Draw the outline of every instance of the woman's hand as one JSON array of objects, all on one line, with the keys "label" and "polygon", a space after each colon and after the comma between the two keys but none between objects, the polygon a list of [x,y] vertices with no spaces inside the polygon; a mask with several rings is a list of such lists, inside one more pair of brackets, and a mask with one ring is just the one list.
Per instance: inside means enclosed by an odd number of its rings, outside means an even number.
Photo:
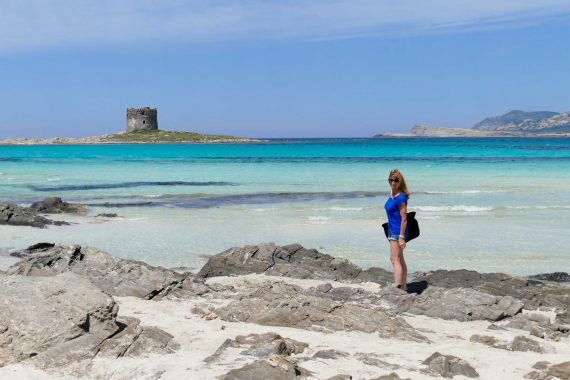
[{"label": "woman's hand", "polygon": [[405,240],[403,238],[399,238],[398,242],[400,247],[403,249],[405,248],[406,244]]}]

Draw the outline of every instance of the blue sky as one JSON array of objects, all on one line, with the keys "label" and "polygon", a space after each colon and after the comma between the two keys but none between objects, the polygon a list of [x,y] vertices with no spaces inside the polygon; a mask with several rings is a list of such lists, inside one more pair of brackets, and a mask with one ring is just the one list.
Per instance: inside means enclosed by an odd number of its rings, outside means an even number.
[{"label": "blue sky", "polygon": [[392,1],[352,0],[272,1],[250,0],[218,1],[148,0],[3,0],[0,24],[0,138],[13,137],[89,136],[124,130],[126,107],[152,106],[158,108],[160,128],[257,137],[313,137],[368,136],[387,131],[408,131],[415,124],[468,128],[484,117],[505,113],[512,109],[570,111],[570,74],[570,2],[559,0],[530,1],[478,0],[408,0]]}]

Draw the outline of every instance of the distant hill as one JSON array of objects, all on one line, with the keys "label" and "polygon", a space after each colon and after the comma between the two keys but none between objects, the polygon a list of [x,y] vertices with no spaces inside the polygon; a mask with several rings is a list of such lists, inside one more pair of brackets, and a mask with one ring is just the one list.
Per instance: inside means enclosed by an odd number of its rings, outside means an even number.
[{"label": "distant hill", "polygon": [[570,132],[570,112],[563,113],[559,113],[547,111],[529,112],[514,110],[503,115],[486,118],[472,127],[473,130],[486,131],[521,132],[532,133],[566,133]]},{"label": "distant hill", "polygon": [[410,133],[391,133],[389,132],[373,136],[378,138],[385,137],[534,137],[539,136],[566,137],[570,137],[570,112],[559,113],[548,111],[528,112],[517,110],[513,110],[503,115],[486,118],[469,129],[460,128],[432,127],[424,125],[416,125],[411,129]]}]

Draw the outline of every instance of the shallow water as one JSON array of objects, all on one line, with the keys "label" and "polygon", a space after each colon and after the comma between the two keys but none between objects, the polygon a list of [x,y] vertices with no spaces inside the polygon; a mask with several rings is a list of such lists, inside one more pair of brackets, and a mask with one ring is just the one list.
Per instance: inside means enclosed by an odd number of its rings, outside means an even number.
[{"label": "shallow water", "polygon": [[68,201],[87,205],[90,215],[114,212],[124,217],[115,219],[77,218],[73,226],[40,229],[0,226],[0,248],[13,249],[41,241],[92,245],[122,257],[134,258],[169,267],[184,266],[198,268],[204,263],[204,257],[235,246],[271,241],[281,244],[296,242],[347,258],[364,267],[373,266],[389,267],[387,244],[379,226],[386,219],[383,208],[389,189],[386,180],[390,168],[399,167],[406,176],[412,195],[410,209],[416,211],[422,234],[418,239],[409,243],[406,255],[410,271],[440,268],[467,268],[485,272],[497,271],[520,274],[570,270],[570,250],[570,139],[338,139],[278,140],[268,144],[69,146],[36,146],[0,147],[0,199],[26,204],[47,196],[57,195]]}]

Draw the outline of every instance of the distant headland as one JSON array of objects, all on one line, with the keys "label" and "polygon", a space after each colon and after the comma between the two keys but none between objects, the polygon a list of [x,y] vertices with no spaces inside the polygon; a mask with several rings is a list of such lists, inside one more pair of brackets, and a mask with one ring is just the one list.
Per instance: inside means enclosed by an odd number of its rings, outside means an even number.
[{"label": "distant headland", "polygon": [[140,144],[213,143],[236,143],[259,142],[262,140],[223,135],[213,135],[190,132],[167,131],[158,129],[158,112],[156,108],[145,107],[141,108],[127,108],[126,130],[120,133],[78,138],[61,137],[49,138],[9,138],[4,140],[0,140],[0,145],[78,145],[101,144]]},{"label": "distant headland", "polygon": [[477,123],[470,129],[460,128],[432,127],[424,125],[416,125],[411,129],[410,133],[385,133],[376,135],[373,137],[570,137],[570,112],[560,113],[548,111],[527,112],[518,110],[514,110],[505,114],[497,116],[489,117]]}]

